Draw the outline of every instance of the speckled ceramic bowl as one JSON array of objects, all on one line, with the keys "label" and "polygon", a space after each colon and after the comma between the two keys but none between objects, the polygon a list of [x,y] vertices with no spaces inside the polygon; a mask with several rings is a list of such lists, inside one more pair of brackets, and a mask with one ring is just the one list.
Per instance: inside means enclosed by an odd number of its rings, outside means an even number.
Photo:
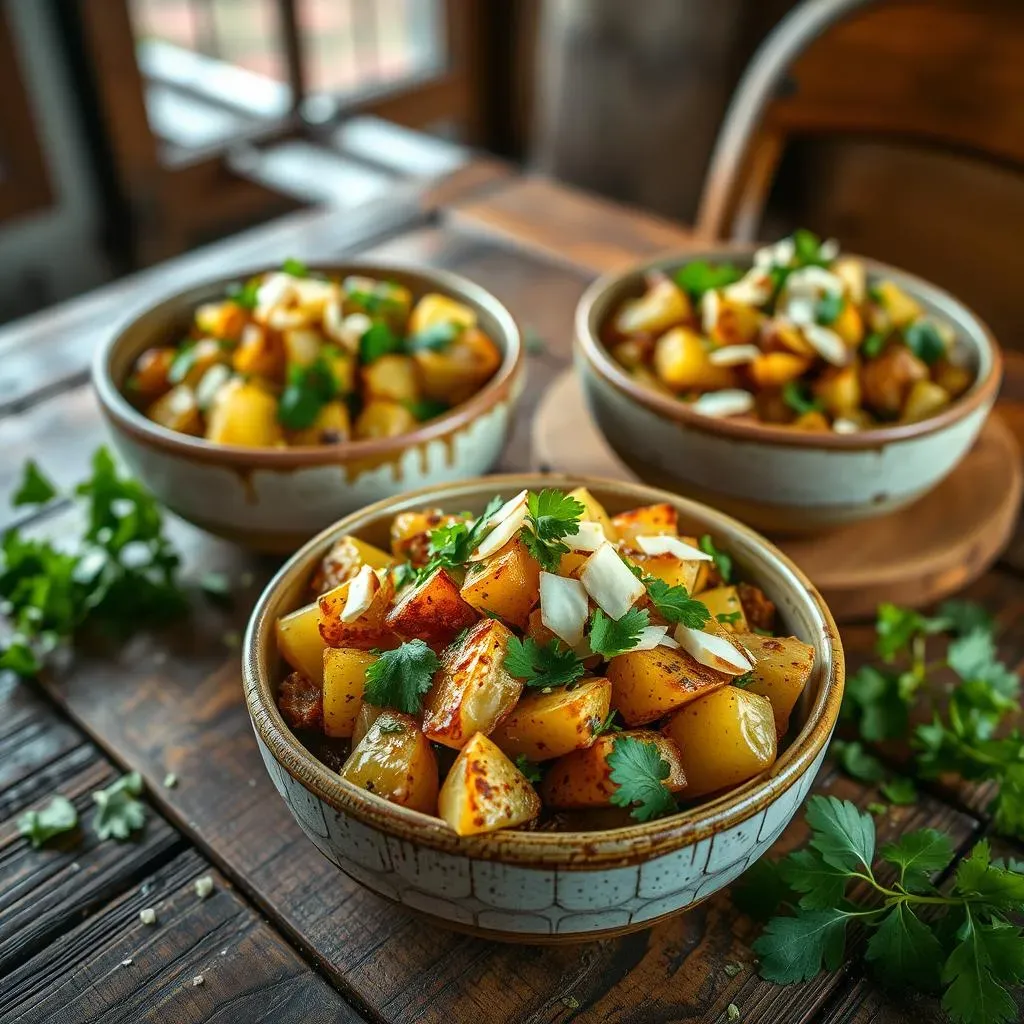
[{"label": "speckled ceramic bowl", "polygon": [[488,292],[460,276],[438,270],[356,262],[311,268],[335,276],[360,274],[394,280],[408,287],[416,297],[430,290],[446,294],[476,309],[480,325],[502,350],[503,360],[495,376],[469,400],[413,431],[395,438],[352,441],[338,445],[285,449],[263,449],[220,445],[165,429],[144,417],[121,393],[135,358],[146,348],[181,336],[198,304],[222,298],[231,282],[274,268],[258,268],[193,287],[168,298],[135,317],[102,347],[93,366],[94,384],[117,449],[132,470],[169,509],[202,528],[260,550],[287,553],[344,514],[381,499],[417,488],[487,473],[502,451],[523,381],[524,361],[518,328],[508,311]]},{"label": "speckled ceramic bowl", "polygon": [[[334,865],[378,894],[445,925],[491,938],[525,941],[597,939],[645,927],[696,904],[735,879],[771,846],[804,800],[820,766],[839,711],[844,681],[843,654],[835,624],[823,601],[800,571],[765,539],[719,512],[667,493],[636,484],[554,476],[497,476],[437,487],[379,503],[343,519],[304,546],[274,578],[256,605],[243,646],[245,695],[262,756],[275,785],[308,837]],[[274,620],[308,600],[308,584],[316,564],[338,536],[351,533],[386,546],[390,522],[397,512],[432,506],[479,511],[494,494],[552,486],[568,489],[583,484],[613,513],[644,504],[667,501],[678,510],[681,529],[690,534],[709,532],[733,555],[742,574],[759,584],[778,606],[782,628],[815,647],[815,668],[797,712],[795,735],[770,771],[714,800],[675,816],[629,827],[587,832],[508,831],[459,838],[438,819],[395,805],[340,779],[299,743],[276,709],[275,692],[286,671],[274,642]]]},{"label": "speckled ceramic bowl", "polygon": [[952,325],[968,350],[976,379],[969,391],[940,414],[917,423],[891,425],[854,434],[799,431],[746,418],[716,419],[694,412],[684,403],[636,383],[615,361],[600,342],[601,327],[623,300],[642,294],[644,274],[651,270],[670,270],[694,260],[727,261],[749,267],[752,249],[731,247],[665,256],[598,280],[584,293],[577,308],[575,362],[587,404],[604,437],[622,460],[646,482],[678,491],[718,507],[757,527],[774,533],[804,533],[881,515],[919,499],[951,473],[973,444],[995,400],[1001,380],[1000,352],[986,325],[966,307],[944,291],[902,271],[865,258],[870,280],[882,276],[897,283],[926,309]]}]

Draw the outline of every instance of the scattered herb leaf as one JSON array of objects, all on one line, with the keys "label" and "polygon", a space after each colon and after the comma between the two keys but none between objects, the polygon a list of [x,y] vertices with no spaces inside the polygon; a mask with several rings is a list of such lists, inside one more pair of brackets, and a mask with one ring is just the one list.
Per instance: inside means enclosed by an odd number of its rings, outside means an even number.
[{"label": "scattered herb leaf", "polygon": [[145,827],[146,807],[138,798],[143,791],[143,783],[139,772],[132,772],[121,777],[107,787],[92,793],[92,798],[97,807],[92,824],[93,829],[101,840],[113,838],[119,841],[126,841],[132,833]]},{"label": "scattered herb leaf", "polygon": [[370,704],[399,710],[411,714],[419,714],[422,709],[422,698],[430,688],[440,663],[437,654],[421,639],[414,639],[392,650],[381,652],[376,661],[366,669],[364,691],[365,698]]},{"label": "scattered herb leaf", "polygon": [[529,636],[521,640],[513,634],[509,641],[503,664],[506,671],[525,682],[531,688],[551,688],[571,685],[584,674],[585,669],[583,663],[573,651],[556,638],[542,645]]},{"label": "scattered herb leaf", "polygon": [[643,629],[649,625],[649,614],[646,609],[631,608],[619,620],[612,619],[597,607],[591,615],[589,641],[592,651],[607,660],[624,653],[636,647]]},{"label": "scattered herb leaf", "polygon": [[616,737],[606,760],[610,770],[610,778],[617,788],[610,798],[611,803],[617,806],[631,808],[631,814],[637,821],[646,821],[672,813],[677,809],[675,797],[664,783],[670,774],[670,764],[662,758],[658,748],[654,743],[627,736]]},{"label": "scattered herb leaf", "polygon": [[39,848],[55,836],[69,832],[75,829],[78,823],[77,812],[73,804],[67,797],[57,794],[42,808],[27,811],[18,818],[18,827],[20,834],[27,837],[34,848]]}]

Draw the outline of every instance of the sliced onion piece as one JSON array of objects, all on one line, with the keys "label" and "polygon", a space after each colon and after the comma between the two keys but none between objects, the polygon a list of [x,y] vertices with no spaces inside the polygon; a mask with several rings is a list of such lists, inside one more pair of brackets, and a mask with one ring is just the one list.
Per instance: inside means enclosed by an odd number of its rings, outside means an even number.
[{"label": "sliced onion piece", "polygon": [[380,588],[380,581],[371,566],[363,564],[354,578],[350,582],[345,605],[342,611],[340,618],[343,623],[351,623],[364,614],[370,606],[374,596]]},{"label": "sliced onion piece", "polygon": [[644,553],[652,555],[671,554],[683,561],[713,561],[712,556],[701,550],[686,543],[677,537],[669,535],[642,535],[635,538],[637,544]]},{"label": "sliced onion piece", "polygon": [[468,561],[478,561],[488,558],[499,550],[515,537],[525,524],[527,517],[527,508],[524,503],[515,510],[493,528],[473,553],[469,557]]},{"label": "sliced onion piece", "polygon": [[700,663],[728,675],[742,675],[754,668],[753,660],[729,641],[718,635],[687,627],[681,623],[676,628],[674,635],[682,648]]},{"label": "sliced onion piece", "polygon": [[604,613],[616,620],[622,617],[645,592],[645,588],[624,563],[612,545],[606,541],[585,561],[580,577],[582,583],[587,592]]},{"label": "sliced onion piece", "polygon": [[599,523],[588,521],[580,521],[578,532],[573,535],[566,536],[562,541],[574,551],[594,552],[608,539]]},{"label": "sliced onion piece", "polygon": [[717,418],[728,417],[738,415],[751,411],[755,404],[753,395],[746,391],[738,389],[725,389],[719,391],[703,394],[690,405],[691,410],[707,416]]},{"label": "sliced onion piece", "polygon": [[211,408],[216,397],[220,390],[232,378],[232,371],[230,367],[222,363],[218,363],[211,366],[204,374],[195,388],[196,403],[201,411],[205,412]]},{"label": "sliced onion piece", "polygon": [[527,507],[528,491],[524,489],[504,504],[490,517],[490,522],[495,525],[503,521],[516,512],[519,507]]},{"label": "sliced onion piece", "polygon": [[663,646],[670,649],[679,649],[681,644],[670,635],[666,633],[659,641],[658,646]]},{"label": "sliced onion piece", "polygon": [[837,333],[826,327],[816,324],[807,324],[802,327],[804,337],[820,356],[833,366],[846,366],[850,359],[850,351]]},{"label": "sliced onion piece", "polygon": [[652,650],[663,642],[668,632],[668,626],[658,625],[650,625],[642,629],[638,642],[630,651],[645,651]]},{"label": "sliced onion piece", "polygon": [[762,351],[754,344],[738,344],[736,345],[727,345],[711,351],[708,355],[709,363],[720,366],[736,366],[750,363],[762,355]]},{"label": "sliced onion piece", "polygon": [[718,320],[721,302],[721,298],[718,292],[714,290],[709,290],[702,296],[701,306],[702,327],[704,334],[710,334]]},{"label": "sliced onion piece", "polygon": [[542,571],[540,575],[540,603],[542,623],[569,646],[575,648],[582,642],[589,609],[588,595],[582,583],[577,580]]},{"label": "sliced onion piece", "polygon": [[266,276],[257,288],[255,317],[260,320],[265,319],[271,309],[283,303],[289,303],[293,301],[296,295],[295,288],[296,279],[290,275],[279,272],[275,272]]},{"label": "sliced onion piece", "polygon": [[834,420],[832,425],[835,432],[841,434],[850,434],[859,432],[862,428],[856,420],[840,417]]},{"label": "sliced onion piece", "polygon": [[754,306],[761,306],[768,302],[772,296],[774,287],[771,277],[763,268],[754,267],[738,281],[726,286],[723,290],[723,295],[730,300]]}]

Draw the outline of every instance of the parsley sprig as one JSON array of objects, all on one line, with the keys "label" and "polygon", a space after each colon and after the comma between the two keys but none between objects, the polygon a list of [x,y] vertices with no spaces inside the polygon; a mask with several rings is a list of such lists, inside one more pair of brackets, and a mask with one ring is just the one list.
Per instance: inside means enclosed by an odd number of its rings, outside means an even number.
[{"label": "parsley sprig", "polygon": [[[884,984],[943,991],[942,1007],[955,1024],[1004,1024],[1017,1018],[1016,1004],[1007,988],[1024,981],[1024,935],[1007,917],[1024,909],[1024,876],[992,862],[988,843],[982,840],[958,866],[950,890],[940,893],[930,879],[949,865],[955,853],[947,836],[930,828],[908,833],[877,851],[882,861],[895,869],[895,880],[887,885],[877,878],[874,821],[849,801],[817,796],[808,801],[806,817],[812,833],[809,844],[772,865],[760,866],[751,882],[777,906],[788,902],[794,909],[792,916],[772,916],[753,948],[760,958],[760,973],[768,980],[783,984],[809,980],[823,970],[836,971],[843,962],[848,926],[855,923],[870,930],[865,956],[870,968]],[[868,888],[867,896],[854,900],[847,895],[852,883]],[[745,909],[755,909],[747,899]]]},{"label": "parsley sprig", "polygon": [[494,496],[480,515],[472,521],[461,521],[448,524],[431,531],[428,546],[428,563],[418,570],[417,579],[423,580],[439,568],[461,568],[486,535],[493,515],[502,506],[503,502],[500,496]]},{"label": "parsley sprig", "polygon": [[611,804],[631,808],[631,816],[642,822],[673,813],[677,810],[676,798],[664,783],[670,774],[670,765],[661,755],[656,744],[631,736],[617,736],[606,759],[610,772],[610,779],[617,787],[610,797]]},{"label": "parsley sprig", "polygon": [[586,510],[582,503],[557,489],[545,489],[538,493],[530,492],[527,501],[528,513],[527,522],[529,528],[522,533],[524,541],[529,551],[546,571],[557,572],[562,555],[569,553],[569,547],[562,542],[563,538],[577,534],[579,530],[579,523]]},{"label": "parsley sprig", "polygon": [[644,609],[630,608],[620,619],[613,619],[604,613],[600,608],[596,608],[591,616],[589,639],[591,650],[607,660],[629,651],[636,647],[642,632],[650,624],[648,611]]},{"label": "parsley sprig", "polygon": [[681,623],[689,628],[702,629],[711,617],[709,609],[703,602],[689,596],[687,589],[680,585],[670,585],[663,580],[645,573],[641,571],[634,573],[645,586],[649,598],[656,612],[670,623]]},{"label": "parsley sprig", "polygon": [[583,663],[575,653],[557,638],[553,639],[542,645],[529,636],[521,640],[513,634],[510,638],[503,663],[504,667],[511,675],[521,679],[531,688],[545,689],[573,685],[584,673],[585,669]]},{"label": "parsley sprig", "polygon": [[92,798],[97,807],[91,825],[101,841],[112,837],[119,841],[126,841],[133,832],[140,830],[144,827],[146,815],[146,805],[137,798],[142,794],[144,787],[141,775],[136,771],[121,777],[109,786],[93,793]]},{"label": "parsley sprig", "polygon": [[722,579],[722,582],[727,584],[731,582],[732,576],[733,562],[731,556],[717,548],[710,534],[705,534],[698,540],[698,546],[701,551],[710,556]]},{"label": "parsley sprig", "polygon": [[421,713],[423,697],[431,687],[433,678],[439,667],[438,655],[421,639],[414,639],[392,650],[381,652],[375,661],[365,671],[364,697],[370,704],[394,709],[415,715]]},{"label": "parsley sprig", "polygon": [[49,803],[38,809],[28,810],[18,818],[19,832],[28,838],[34,848],[38,849],[54,837],[74,830],[79,822],[75,805],[67,797],[58,794],[51,799]]}]

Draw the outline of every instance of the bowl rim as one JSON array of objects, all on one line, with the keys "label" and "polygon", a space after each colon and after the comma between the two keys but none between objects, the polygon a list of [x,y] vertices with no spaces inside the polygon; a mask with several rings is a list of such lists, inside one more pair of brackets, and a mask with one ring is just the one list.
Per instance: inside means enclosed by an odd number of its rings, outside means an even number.
[{"label": "bowl rim", "polygon": [[[242,663],[246,702],[257,735],[281,768],[335,810],[400,839],[453,854],[523,866],[580,869],[631,865],[689,845],[751,817],[800,781],[827,744],[838,717],[845,679],[845,662],[838,629],[823,599],[803,573],[769,541],[734,519],[703,504],[646,485],[574,475],[529,473],[497,475],[432,486],[374,503],[342,519],[307,542],[273,577],[256,603],[243,642]],[[771,769],[714,800],[663,819],[618,828],[581,832],[536,832],[508,830],[468,837],[459,837],[439,819],[389,802],[341,779],[298,742],[280,714],[272,693],[274,625],[269,612],[280,589],[311,571],[332,540],[383,514],[446,500],[459,501],[482,489],[511,493],[530,486],[570,487],[583,486],[599,492],[614,489],[640,504],[668,501],[715,532],[725,527],[746,542],[759,559],[767,559],[799,597],[803,593],[821,632],[814,637],[815,655],[825,675],[802,728]]]},{"label": "bowl rim", "polygon": [[976,313],[945,290],[917,276],[877,260],[852,253],[842,255],[864,262],[869,275],[882,275],[941,310],[943,316],[966,323],[970,329],[964,332],[983,366],[987,361],[987,372],[977,377],[967,392],[940,413],[917,422],[891,424],[850,434],[799,430],[759,421],[709,417],[694,411],[685,403],[637,383],[616,363],[599,338],[597,316],[612,290],[620,287],[625,279],[654,270],[674,269],[697,260],[750,257],[759,246],[746,243],[725,243],[715,246],[673,251],[602,275],[585,290],[578,303],[575,316],[576,347],[599,377],[636,403],[687,428],[714,435],[808,449],[850,451],[877,450],[889,444],[923,437],[946,429],[995,400],[1002,378],[1002,359],[1000,349],[989,327]]},{"label": "bowl rim", "polygon": [[502,346],[502,362],[494,376],[469,399],[411,431],[393,437],[346,441],[338,444],[266,449],[248,446],[224,445],[170,430],[148,419],[130,403],[113,379],[112,363],[129,330],[144,316],[166,308],[169,312],[189,296],[213,289],[222,290],[241,279],[280,269],[278,265],[261,265],[216,277],[206,277],[133,311],[98,348],[92,364],[92,379],[102,409],[117,427],[140,441],[195,461],[275,468],[332,464],[399,455],[406,449],[458,432],[499,402],[507,393],[524,365],[524,351],[517,323],[503,303],[483,287],[457,273],[398,260],[381,261],[356,259],[335,262],[317,261],[306,264],[312,272],[412,277],[485,311],[500,327],[497,343]]}]

